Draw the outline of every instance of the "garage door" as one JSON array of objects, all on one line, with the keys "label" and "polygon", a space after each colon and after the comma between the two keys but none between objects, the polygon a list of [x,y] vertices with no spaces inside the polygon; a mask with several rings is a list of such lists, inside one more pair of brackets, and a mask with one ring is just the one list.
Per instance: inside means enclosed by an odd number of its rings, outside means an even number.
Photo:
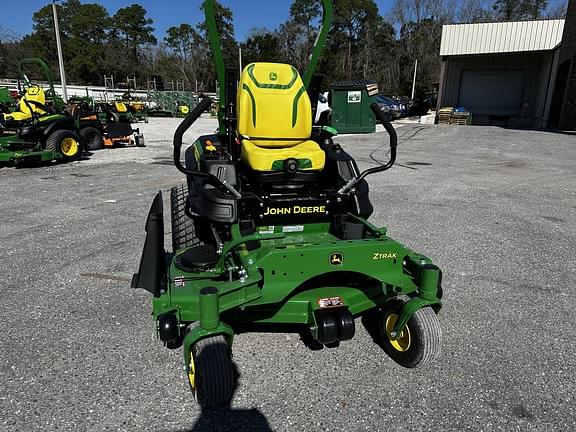
[{"label": "garage door", "polygon": [[525,74],[524,71],[464,71],[462,77],[460,89],[459,105],[464,107],[474,114],[493,115],[516,115],[520,113]]}]

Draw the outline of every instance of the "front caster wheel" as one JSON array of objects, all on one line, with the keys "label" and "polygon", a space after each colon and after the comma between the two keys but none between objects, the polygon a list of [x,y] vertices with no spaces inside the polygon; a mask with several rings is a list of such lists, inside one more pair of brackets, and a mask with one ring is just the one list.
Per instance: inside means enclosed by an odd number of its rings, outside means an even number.
[{"label": "front caster wheel", "polygon": [[392,331],[403,307],[411,298],[404,296],[398,296],[385,303],[382,308],[378,322],[378,329],[384,351],[398,364],[407,368],[413,368],[421,366],[435,359],[441,353],[442,337],[440,325],[436,315],[431,307],[425,307],[416,311],[399,335],[392,337]]},{"label": "front caster wheel", "polygon": [[202,339],[192,346],[188,367],[188,380],[195,399],[201,407],[208,408],[223,405],[230,402],[234,393],[235,375],[234,367],[232,361],[229,347],[224,337],[220,335]]}]

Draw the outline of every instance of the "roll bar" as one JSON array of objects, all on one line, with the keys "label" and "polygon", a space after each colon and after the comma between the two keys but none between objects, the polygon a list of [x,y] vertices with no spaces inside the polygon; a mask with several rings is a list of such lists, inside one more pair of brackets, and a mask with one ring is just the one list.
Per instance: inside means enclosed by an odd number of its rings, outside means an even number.
[{"label": "roll bar", "polygon": [[38,58],[23,58],[18,63],[18,70],[20,77],[22,77],[25,86],[31,86],[31,82],[26,74],[24,69],[24,65],[31,64],[35,64],[39,66],[42,70],[48,82],[49,86],[48,95],[57,106],[58,108],[62,108],[62,105],[57,103],[59,99],[56,94],[53,77],[51,71],[49,67],[42,59]]},{"label": "roll bar", "polygon": [[331,0],[322,0],[323,14],[321,29],[316,39],[310,60],[303,77],[303,81],[306,88],[308,91],[312,76],[313,76],[322,51],[325,45],[332,22],[333,16],[333,8]]},{"label": "roll bar", "polygon": [[[220,95],[218,115],[220,133],[225,133],[226,92],[227,90],[225,83],[225,65],[221,45],[221,41],[217,26],[215,9],[216,7],[216,0],[204,0],[204,8],[210,46],[215,59],[217,78],[219,83]],[[321,54],[326,42],[331,25],[333,16],[332,0],[321,0],[323,10],[322,27],[316,39],[310,60],[303,77],[303,81],[307,91]]]}]

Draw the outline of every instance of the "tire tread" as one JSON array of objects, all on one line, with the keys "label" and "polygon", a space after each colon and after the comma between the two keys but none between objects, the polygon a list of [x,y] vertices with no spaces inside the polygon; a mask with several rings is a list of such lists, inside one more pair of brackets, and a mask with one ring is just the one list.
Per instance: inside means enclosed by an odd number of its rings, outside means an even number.
[{"label": "tire tread", "polygon": [[388,302],[388,310],[385,305],[380,316],[381,321],[379,325],[380,329],[380,335],[383,348],[392,359],[403,367],[410,368],[414,368],[422,366],[435,360],[441,354],[442,340],[442,334],[440,324],[436,314],[432,308],[428,306],[417,310],[411,318],[408,323],[413,340],[413,345],[407,352],[399,352],[394,349],[388,341],[384,328],[384,324],[387,314],[386,309],[391,312],[399,313],[404,304],[410,301],[410,297],[403,295],[399,295]]},{"label": "tire tread", "polygon": [[223,405],[231,400],[234,390],[234,369],[230,355],[230,350],[223,335],[219,335],[202,339],[194,345],[193,350],[195,360],[197,377],[196,394],[197,400],[200,406],[207,408]]},{"label": "tire tread", "polygon": [[173,250],[176,251],[180,249],[201,245],[203,243],[197,238],[194,222],[185,212],[188,192],[186,185],[180,185],[172,188],[170,197],[171,205],[171,218],[172,236]]}]

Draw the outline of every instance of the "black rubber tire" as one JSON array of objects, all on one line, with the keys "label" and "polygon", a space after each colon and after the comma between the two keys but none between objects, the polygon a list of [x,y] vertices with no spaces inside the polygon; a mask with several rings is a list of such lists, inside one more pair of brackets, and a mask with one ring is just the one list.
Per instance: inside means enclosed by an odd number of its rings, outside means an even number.
[{"label": "black rubber tire", "polygon": [[172,187],[170,196],[171,206],[171,217],[172,237],[173,251],[200,245],[203,243],[196,236],[194,221],[185,212],[187,196],[188,195],[187,186],[183,185]]},{"label": "black rubber tire", "polygon": [[[55,151],[61,154],[64,161],[68,162],[76,160],[80,157],[81,151],[81,140],[79,136],[75,133],[71,131],[67,130],[56,130],[47,138],[45,146],[46,150]],[[72,153],[63,151],[63,146],[66,139],[71,139],[75,141],[75,151]]]},{"label": "black rubber tire", "polygon": [[202,408],[209,408],[223,405],[229,403],[233,396],[236,378],[234,366],[232,362],[230,348],[226,342],[224,336],[220,335],[206,338],[199,341],[191,347],[191,354],[193,358],[195,366],[195,388],[191,386],[195,399]]},{"label": "black rubber tire", "polygon": [[320,344],[327,345],[338,342],[338,324],[336,316],[333,311],[327,310],[321,310],[316,312],[317,340]]},{"label": "black rubber tire", "polygon": [[120,115],[117,113],[112,111],[108,111],[107,114],[107,119],[108,123],[116,123],[120,122]]},{"label": "black rubber tire", "polygon": [[398,316],[402,308],[411,298],[401,295],[390,300],[384,304],[379,315],[378,328],[382,346],[384,350],[395,362],[404,367],[409,368],[416,368],[432,361],[440,355],[442,343],[442,335],[440,325],[437,316],[431,307],[425,307],[417,310],[407,324],[409,332],[409,343],[405,350],[400,350],[391,344],[391,340],[386,329],[386,323],[389,316],[393,314]]},{"label": "black rubber tire", "polygon": [[354,337],[355,333],[355,321],[353,316],[348,308],[335,311],[335,315],[337,323],[338,329],[338,340],[341,341],[350,340]]},{"label": "black rubber tire", "polygon": [[80,136],[85,149],[89,151],[93,151],[98,150],[102,148],[104,144],[101,132],[97,128],[91,127],[86,127],[80,130]]}]

